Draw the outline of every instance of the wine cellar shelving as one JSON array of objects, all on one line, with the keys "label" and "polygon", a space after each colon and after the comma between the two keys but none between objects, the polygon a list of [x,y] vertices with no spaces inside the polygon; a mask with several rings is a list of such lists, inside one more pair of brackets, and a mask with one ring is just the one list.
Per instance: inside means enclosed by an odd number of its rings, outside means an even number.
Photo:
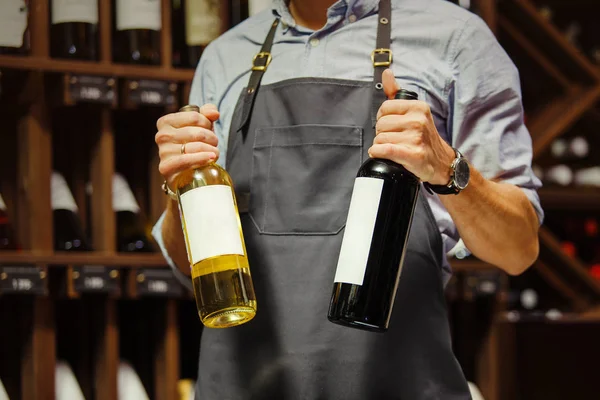
[{"label": "wine cellar shelving", "polygon": [[[117,251],[117,225],[112,204],[113,177],[116,171],[125,174],[148,228],[159,218],[167,199],[161,190],[153,137],[155,119],[187,102],[194,73],[192,68],[173,67],[172,0],[161,0],[160,65],[130,65],[113,62],[113,1],[98,1],[98,61],[82,61],[50,58],[50,7],[48,1],[29,0],[29,54],[0,55],[0,189],[20,250],[0,251],[0,377],[11,399],[49,399],[55,396],[55,365],[60,358],[69,361],[86,399],[117,399],[119,362],[125,358],[137,372],[150,399],[176,399],[179,380],[194,379],[201,329],[192,296],[173,279],[160,252],[128,253]],[[560,326],[563,334],[576,339],[582,324],[591,328],[579,337],[590,338],[600,319],[600,285],[583,261],[565,252],[557,233],[544,226],[540,233],[540,258],[529,272],[566,306],[559,318],[512,312],[511,278],[477,259],[450,260],[456,274],[446,289],[456,351],[468,378],[476,382],[488,400],[545,398],[522,381],[538,382],[543,372],[552,377],[558,370],[522,367],[524,354],[539,354],[551,342],[536,338],[538,345],[523,352],[525,338],[548,334],[549,326]],[[555,16],[568,9],[583,17],[590,9],[586,1],[477,0],[473,9],[485,20],[520,69],[528,125],[533,139],[534,165],[551,166],[549,150],[556,138],[569,137],[582,119],[598,122],[600,114],[600,66],[565,36],[563,23]],[[78,206],[78,213],[93,243],[93,252],[54,251],[51,189],[52,171],[57,168],[64,174]],[[539,192],[546,214],[565,211],[599,213],[600,187],[565,187],[549,184]],[[567,351],[555,350],[557,360],[568,360]],[[595,132],[581,128],[593,146]],[[566,393],[558,379],[553,393]],[[549,18],[543,6],[555,9],[554,18]],[[223,7],[223,21],[227,21],[228,7]],[[575,342],[573,352],[586,345]],[[597,356],[591,352],[584,358],[588,361]]]}]

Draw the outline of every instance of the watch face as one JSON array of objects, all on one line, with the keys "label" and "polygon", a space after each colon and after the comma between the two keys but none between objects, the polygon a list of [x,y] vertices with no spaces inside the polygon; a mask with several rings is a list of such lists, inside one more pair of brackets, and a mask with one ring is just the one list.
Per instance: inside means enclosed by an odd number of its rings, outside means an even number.
[{"label": "watch face", "polygon": [[458,188],[458,189],[462,190],[466,188],[469,182],[470,176],[470,168],[468,163],[466,159],[462,158],[458,160],[455,170],[454,178],[455,184]]}]

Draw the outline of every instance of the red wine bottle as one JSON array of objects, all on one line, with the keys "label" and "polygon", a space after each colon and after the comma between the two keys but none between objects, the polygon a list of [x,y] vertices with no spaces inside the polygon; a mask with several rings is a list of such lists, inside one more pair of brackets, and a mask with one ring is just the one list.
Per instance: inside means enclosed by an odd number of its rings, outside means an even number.
[{"label": "red wine bottle", "polygon": [[[420,180],[401,165],[385,159],[368,159],[359,169],[354,187],[335,277],[333,290],[328,315],[330,321],[341,325],[370,331],[385,332],[388,328],[406,249],[413,216],[420,187]],[[417,100],[417,94],[406,90],[400,90],[395,99]]]},{"label": "red wine bottle", "polygon": [[8,218],[6,206],[2,197],[0,193],[0,250],[18,250],[19,248],[16,240],[14,236],[14,232]]}]

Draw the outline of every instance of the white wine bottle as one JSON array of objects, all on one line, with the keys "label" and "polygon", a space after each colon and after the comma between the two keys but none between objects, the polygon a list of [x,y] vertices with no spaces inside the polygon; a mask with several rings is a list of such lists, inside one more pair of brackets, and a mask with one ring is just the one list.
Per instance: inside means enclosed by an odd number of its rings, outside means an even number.
[{"label": "white wine bottle", "polygon": [[[178,197],[182,226],[186,243],[198,313],[203,324],[212,328],[225,328],[235,326],[249,321],[255,316],[257,305],[238,211],[231,177],[225,170],[213,161],[204,167],[187,171],[178,176],[175,183]],[[198,106],[184,106],[181,111],[199,111]]]}]

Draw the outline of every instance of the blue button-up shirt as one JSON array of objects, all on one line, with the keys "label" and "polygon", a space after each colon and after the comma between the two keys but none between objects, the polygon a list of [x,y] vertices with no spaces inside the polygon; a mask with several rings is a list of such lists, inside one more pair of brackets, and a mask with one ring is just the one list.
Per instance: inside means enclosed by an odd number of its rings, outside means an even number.
[{"label": "blue button-up shirt", "polygon": [[[444,0],[392,0],[392,69],[400,86],[417,92],[420,98],[430,105],[438,132],[444,140],[461,151],[484,177],[520,186],[531,202],[542,222],[543,215],[536,189],[542,185],[531,171],[532,147],[531,138],[524,124],[518,71],[486,25],[479,17]],[[221,117],[214,126],[222,156],[219,161],[224,166],[230,125],[237,100],[250,75],[253,56],[258,53],[275,17],[281,18],[272,49],[272,61],[261,83],[267,84],[298,77],[317,77],[369,81],[373,80],[373,68],[370,56],[376,42],[378,0],[339,0],[328,9],[326,25],[315,31],[297,25],[284,0],[275,0],[272,7],[254,16],[227,32],[207,47],[197,68],[190,97],[190,104],[217,104]],[[446,252],[461,247],[460,237],[450,216],[437,196],[426,193],[443,239]],[[168,261],[172,263],[162,244],[161,231],[162,217],[155,227],[154,234]],[[444,268],[450,272],[448,264]]]}]

